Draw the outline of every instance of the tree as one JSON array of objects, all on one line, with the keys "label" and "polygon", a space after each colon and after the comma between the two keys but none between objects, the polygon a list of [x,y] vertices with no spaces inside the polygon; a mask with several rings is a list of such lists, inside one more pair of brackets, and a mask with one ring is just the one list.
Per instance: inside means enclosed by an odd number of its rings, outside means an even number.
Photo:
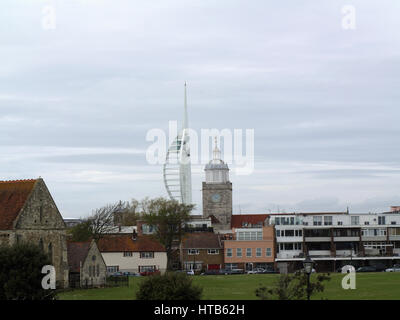
[{"label": "tree", "polygon": [[163,275],[153,275],[148,277],[140,283],[138,292],[136,294],[136,299],[141,300],[199,300],[201,299],[203,288],[193,285],[192,279],[184,273],[168,272]]},{"label": "tree", "polygon": [[[280,300],[303,300],[307,298],[307,275],[303,272],[297,272],[293,274],[281,274],[274,286],[270,287],[260,286],[262,287],[257,288],[255,292],[256,296],[263,300],[279,299]],[[318,292],[324,292],[324,287],[323,282],[331,280],[329,274],[317,274],[316,281],[312,282],[310,280],[310,296]]]},{"label": "tree", "polygon": [[129,203],[120,201],[115,203],[106,205],[100,208],[93,210],[92,214],[88,217],[84,219],[83,218],[81,223],[69,229],[68,232],[71,236],[71,241],[87,241],[94,238],[97,242],[104,234],[111,232],[115,229],[114,218],[115,215],[126,211],[129,206]]},{"label": "tree", "polygon": [[181,204],[175,200],[170,200],[162,198],[158,198],[150,200],[146,198],[142,201],[141,205],[143,212],[141,217],[145,223],[156,227],[155,236],[160,243],[166,248],[168,262],[167,265],[167,269],[172,270],[172,262],[173,244],[175,243],[180,244],[184,231],[184,226],[186,222],[190,220],[190,213],[194,206],[192,205]]},{"label": "tree", "polygon": [[46,290],[42,288],[42,280],[45,275],[41,273],[43,266],[52,264],[49,256],[42,251],[37,245],[26,243],[9,246],[0,246],[0,300],[44,300],[55,299],[55,291],[50,289]]},{"label": "tree", "polygon": [[74,226],[67,231],[71,236],[71,240],[77,242],[86,241],[91,240],[93,236],[91,224],[91,221],[85,220],[84,221]]},{"label": "tree", "polygon": [[87,220],[91,226],[93,238],[97,241],[105,234],[110,232],[115,229],[114,220],[114,215],[116,212],[120,212],[124,210],[124,202],[119,201],[119,202],[113,204],[109,204],[100,208],[94,210],[91,216]]}]

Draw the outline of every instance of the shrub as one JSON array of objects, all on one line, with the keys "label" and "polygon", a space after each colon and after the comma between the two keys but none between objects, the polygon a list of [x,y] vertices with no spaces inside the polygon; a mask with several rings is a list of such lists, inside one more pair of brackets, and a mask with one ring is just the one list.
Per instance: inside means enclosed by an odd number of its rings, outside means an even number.
[{"label": "shrub", "polygon": [[[307,275],[301,272],[297,272],[293,274],[281,274],[274,286],[268,287],[262,286],[256,289],[255,294],[262,300],[269,300],[273,299],[286,300],[303,300],[307,298]],[[317,274],[315,281],[310,282],[310,296],[318,292],[324,292],[324,287],[323,282],[330,280],[330,274]]]},{"label": "shrub", "polygon": [[54,290],[46,290],[42,288],[42,280],[45,275],[41,273],[43,265],[51,265],[50,259],[39,247],[32,244],[17,244],[12,246],[0,246],[0,300],[41,300],[54,299],[55,295]]},{"label": "shrub", "polygon": [[141,282],[139,286],[139,289],[136,295],[136,299],[141,300],[197,300],[201,299],[203,289],[192,284],[192,279],[184,273],[168,272],[163,275],[154,275],[150,276]]}]

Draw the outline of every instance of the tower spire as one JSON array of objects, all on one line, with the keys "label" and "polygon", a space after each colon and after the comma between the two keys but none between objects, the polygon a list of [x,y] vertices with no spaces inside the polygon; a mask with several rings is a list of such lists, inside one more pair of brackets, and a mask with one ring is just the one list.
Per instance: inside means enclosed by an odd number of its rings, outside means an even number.
[{"label": "tower spire", "polygon": [[188,121],[187,104],[187,84],[185,80],[184,87],[184,116],[183,125],[183,129],[187,129],[188,127]]},{"label": "tower spire", "polygon": [[213,152],[213,160],[220,160],[220,151],[218,147],[217,140],[217,136],[215,136],[215,146]]}]

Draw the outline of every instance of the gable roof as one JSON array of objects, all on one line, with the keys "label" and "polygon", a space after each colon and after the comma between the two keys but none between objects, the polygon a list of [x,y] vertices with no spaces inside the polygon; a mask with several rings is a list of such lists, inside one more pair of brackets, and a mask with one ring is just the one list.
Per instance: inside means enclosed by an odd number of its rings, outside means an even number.
[{"label": "gable roof", "polygon": [[251,224],[253,226],[259,224],[263,225],[263,222],[270,216],[267,214],[241,214],[237,215],[232,215],[231,220],[231,227],[234,228],[240,228],[247,226]]},{"label": "gable roof", "polygon": [[88,254],[91,245],[91,241],[81,242],[74,242],[68,241],[67,244],[67,249],[68,261],[70,272],[80,272],[80,261],[83,264]]},{"label": "gable roof", "polygon": [[19,213],[28,199],[33,189],[37,179],[30,179],[28,180],[22,180],[0,181],[0,230],[8,230],[13,229],[13,224]]},{"label": "gable roof", "polygon": [[220,240],[218,235],[210,232],[201,232],[197,233],[191,233],[185,236],[185,237],[182,241],[183,248],[188,249],[221,249],[222,247]]},{"label": "gable roof", "polygon": [[156,240],[150,236],[145,235],[137,236],[136,240],[132,240],[132,235],[104,235],[98,242],[98,247],[101,252],[129,252],[127,251],[136,252],[142,252],[146,251],[151,252],[164,252],[166,251],[163,245],[162,245]]}]

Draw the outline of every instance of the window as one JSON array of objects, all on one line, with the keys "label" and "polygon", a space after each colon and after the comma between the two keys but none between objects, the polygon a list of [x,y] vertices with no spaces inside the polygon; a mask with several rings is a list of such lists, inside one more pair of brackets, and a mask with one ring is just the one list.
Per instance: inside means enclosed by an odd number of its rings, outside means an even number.
[{"label": "window", "polygon": [[337,224],[339,225],[343,225],[343,222],[342,221],[338,221]]},{"label": "window", "polygon": [[154,252],[140,252],[140,258],[145,259],[147,259],[154,258]]},{"label": "window", "polygon": [[391,225],[396,225],[396,221],[391,221]]},{"label": "window", "polygon": [[208,254],[213,255],[219,254],[219,250],[217,249],[208,249],[207,252]]},{"label": "window", "polygon": [[313,219],[313,225],[316,226],[321,226],[322,224],[322,216],[314,216]]},{"label": "window", "polygon": [[276,237],[280,237],[280,230],[276,230]]},{"label": "window", "polygon": [[296,218],[292,217],[290,219],[290,225],[294,225],[295,223],[295,219]]},{"label": "window", "polygon": [[49,243],[48,248],[48,254],[51,262],[52,260],[53,262],[53,250],[52,245],[53,244]]},{"label": "window", "polygon": [[351,225],[359,225],[359,216],[352,216],[351,219]]},{"label": "window", "polygon": [[237,240],[246,241],[258,240],[262,240],[262,231],[240,231],[238,232],[237,233]]},{"label": "window", "polygon": [[236,256],[238,257],[242,257],[242,248],[237,248],[236,251]]},{"label": "window", "polygon": [[256,257],[261,257],[262,255],[262,249],[260,248],[256,248]]},{"label": "window", "polygon": [[369,221],[365,221],[364,223],[365,225],[369,225]]},{"label": "window", "polygon": [[199,255],[199,250],[197,249],[188,249],[188,255]]},{"label": "window", "polygon": [[285,230],[285,236],[288,237],[293,237],[294,235],[294,230]]},{"label": "window", "polygon": [[324,225],[332,225],[332,216],[325,216],[324,219]]},{"label": "window", "polygon": [[230,270],[239,268],[237,267],[239,266],[235,263],[229,263],[225,264],[225,269]]},{"label": "window", "polygon": [[252,255],[252,249],[250,248],[246,248],[246,257],[251,257]]},{"label": "window", "polygon": [[153,266],[139,266],[139,272],[153,272],[157,269],[156,268],[153,264]]},{"label": "window", "polygon": [[297,237],[301,237],[302,235],[302,230],[295,230],[295,236]]},{"label": "window", "polygon": [[385,221],[385,216],[379,216],[378,219],[378,224],[381,225],[385,225],[386,224]]},{"label": "window", "polygon": [[100,269],[99,264],[97,264],[96,269],[96,273],[98,278],[100,274]]},{"label": "window", "polygon": [[227,251],[227,257],[232,257],[232,248],[228,248]]},{"label": "window", "polygon": [[107,272],[110,273],[114,273],[119,271],[119,266],[107,266]]},{"label": "window", "polygon": [[267,257],[271,257],[272,253],[272,249],[270,248],[266,248],[266,255]]},{"label": "window", "polygon": [[123,255],[125,257],[132,257],[132,252],[124,252]]}]

